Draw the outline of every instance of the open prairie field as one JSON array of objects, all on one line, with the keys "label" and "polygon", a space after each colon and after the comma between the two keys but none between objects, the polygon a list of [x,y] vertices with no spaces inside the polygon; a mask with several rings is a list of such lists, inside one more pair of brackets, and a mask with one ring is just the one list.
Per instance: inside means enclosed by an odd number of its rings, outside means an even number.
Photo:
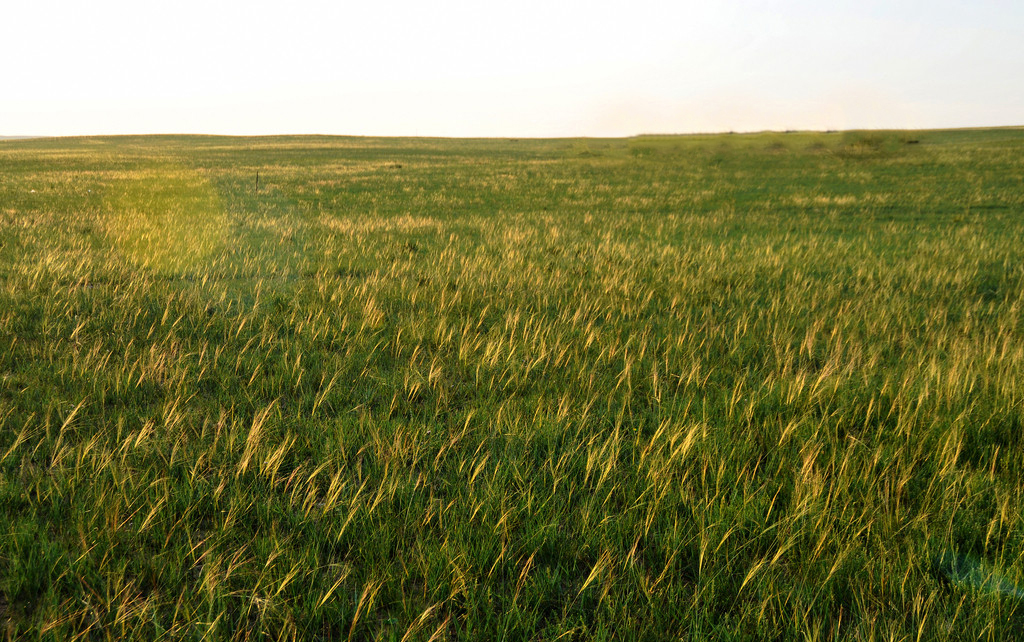
[{"label": "open prairie field", "polygon": [[1024,626],[1024,353],[1024,128],[961,131],[808,133],[562,140],[142,137],[0,141],[0,631],[10,639],[81,640],[1008,640]]}]

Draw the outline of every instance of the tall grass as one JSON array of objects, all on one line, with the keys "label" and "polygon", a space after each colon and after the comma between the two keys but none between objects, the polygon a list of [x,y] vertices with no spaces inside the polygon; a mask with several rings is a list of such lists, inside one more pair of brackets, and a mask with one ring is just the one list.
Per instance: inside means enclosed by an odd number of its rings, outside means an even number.
[{"label": "tall grass", "polygon": [[1022,131],[638,137],[630,140],[465,141],[316,138],[229,139],[181,136],[0,142],[0,618],[10,639],[820,639],[1012,639],[1024,626],[1018,598],[952,584],[935,562],[948,554],[972,556],[1015,583],[1024,580],[1022,401],[1024,397]]}]

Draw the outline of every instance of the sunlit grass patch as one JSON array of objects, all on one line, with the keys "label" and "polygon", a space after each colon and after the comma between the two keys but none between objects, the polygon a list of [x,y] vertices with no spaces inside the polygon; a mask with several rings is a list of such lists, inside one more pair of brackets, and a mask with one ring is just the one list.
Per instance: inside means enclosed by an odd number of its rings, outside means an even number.
[{"label": "sunlit grass patch", "polygon": [[166,276],[201,273],[213,259],[224,252],[230,236],[230,222],[220,197],[211,184],[195,171],[171,164],[142,168],[120,178],[119,182],[108,189],[105,206],[108,213],[102,221],[112,245],[124,258],[140,268]]},{"label": "sunlit grass patch", "polygon": [[344,234],[355,235],[383,232],[398,232],[403,233],[424,231],[425,230],[436,231],[441,229],[443,225],[442,221],[436,218],[430,217],[408,215],[392,217],[369,216],[365,215],[348,216],[342,215],[327,215],[322,218],[323,225],[332,231]]}]

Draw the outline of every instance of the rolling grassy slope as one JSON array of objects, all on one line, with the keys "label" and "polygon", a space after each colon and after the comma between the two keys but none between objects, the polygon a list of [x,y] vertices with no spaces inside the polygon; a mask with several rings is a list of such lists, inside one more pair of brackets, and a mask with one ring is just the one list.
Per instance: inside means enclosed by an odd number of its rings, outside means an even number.
[{"label": "rolling grassy slope", "polygon": [[982,561],[1011,584],[1024,578],[1024,324],[1024,129],[811,133],[562,140],[150,137],[47,139],[0,142],[0,619],[8,638],[41,639],[563,639],[1009,639],[1024,628],[1019,599],[950,583],[937,562],[955,555]]}]

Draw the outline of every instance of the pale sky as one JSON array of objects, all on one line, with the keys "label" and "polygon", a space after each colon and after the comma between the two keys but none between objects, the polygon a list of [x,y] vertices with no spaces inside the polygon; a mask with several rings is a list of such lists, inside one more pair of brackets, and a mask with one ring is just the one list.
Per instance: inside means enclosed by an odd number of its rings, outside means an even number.
[{"label": "pale sky", "polygon": [[388,0],[373,2],[310,0],[181,0],[161,3],[118,0],[10,0],[0,10],[0,135],[73,135],[139,133],[415,135],[420,136],[625,136],[638,134],[801,129],[912,128],[1024,125],[1024,3],[1020,0],[838,0],[606,1],[518,0],[514,2]]}]

